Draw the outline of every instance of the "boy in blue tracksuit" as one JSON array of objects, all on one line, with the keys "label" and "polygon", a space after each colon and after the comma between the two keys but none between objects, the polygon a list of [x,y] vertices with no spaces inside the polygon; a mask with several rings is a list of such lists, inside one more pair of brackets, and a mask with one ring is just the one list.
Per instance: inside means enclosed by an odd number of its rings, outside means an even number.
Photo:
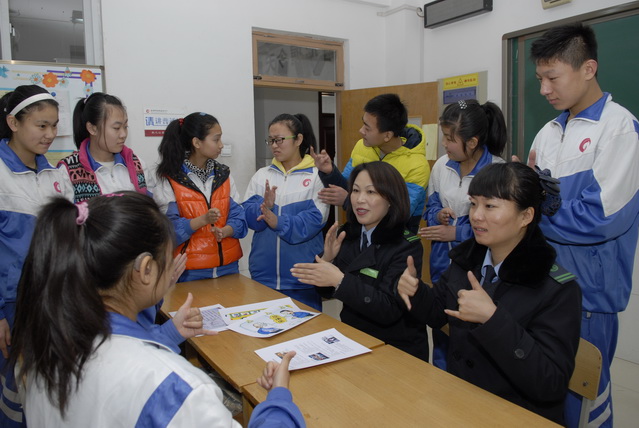
[{"label": "boy in blue tracksuit", "polygon": [[[547,239],[556,248],[558,261],[577,276],[583,295],[582,337],[596,345],[602,353],[603,364],[598,396],[589,412],[591,426],[613,426],[610,369],[615,352],[618,330],[618,313],[627,307],[632,284],[632,273],[639,226],[639,173],[635,167],[639,155],[639,124],[632,114],[613,101],[610,94],[602,92],[597,81],[597,43],[592,29],[579,23],[550,29],[532,45],[531,54],[541,86],[540,92],[561,114],[542,128],[533,142],[529,163],[551,171],[553,177],[561,180],[562,206],[554,217],[544,217],[541,227]],[[568,426],[577,426],[581,402],[577,396],[570,395],[567,400],[566,419]]]}]

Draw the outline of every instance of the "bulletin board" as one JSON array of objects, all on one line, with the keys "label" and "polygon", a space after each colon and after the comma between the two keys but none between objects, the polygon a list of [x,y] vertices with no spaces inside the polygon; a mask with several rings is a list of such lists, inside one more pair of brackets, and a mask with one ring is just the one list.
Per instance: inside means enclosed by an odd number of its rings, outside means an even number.
[{"label": "bulletin board", "polygon": [[639,1],[617,6],[518,32],[504,35],[504,80],[505,84],[503,104],[511,137],[513,154],[526,158],[537,132],[549,121],[560,114],[539,93],[540,87],[535,75],[535,64],[529,59],[531,44],[548,29],[555,26],[575,22],[582,22],[591,26],[596,34],[598,45],[598,71],[597,78],[602,90],[611,93],[614,101],[622,105],[635,115],[639,117],[639,86],[636,82],[639,68]]},{"label": "bulletin board", "polygon": [[44,88],[50,92],[59,104],[59,113],[58,134],[46,156],[53,165],[76,148],[73,142],[72,119],[73,110],[78,101],[87,97],[96,92],[104,92],[104,71],[102,67],[87,65],[51,63],[44,63],[21,61],[0,61],[0,96],[13,90],[18,86],[35,84]]}]

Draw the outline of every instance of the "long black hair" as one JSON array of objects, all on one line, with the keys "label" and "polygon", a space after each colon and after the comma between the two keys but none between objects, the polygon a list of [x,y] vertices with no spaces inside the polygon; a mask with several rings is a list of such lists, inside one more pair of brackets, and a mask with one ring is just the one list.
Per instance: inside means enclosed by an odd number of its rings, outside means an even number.
[{"label": "long black hair", "polygon": [[190,114],[182,119],[177,119],[171,122],[167,127],[158,149],[161,159],[156,171],[158,178],[173,177],[178,173],[183,163],[187,151],[194,151],[193,142],[193,138],[204,140],[214,126],[219,124],[218,120],[212,115],[200,112]]},{"label": "long black hair", "polygon": [[[77,206],[63,198],[57,198],[43,207],[39,215],[18,288],[15,324],[13,329],[10,361],[13,365],[21,358],[20,377],[30,373],[43,382],[51,401],[58,405],[63,415],[72,393],[81,380],[83,367],[95,350],[110,334],[108,316],[100,292],[120,292],[125,299],[135,259],[143,252],[149,252],[158,265],[160,277],[166,265],[167,250],[172,244],[172,229],[170,223],[150,197],[133,192],[123,192],[115,195],[99,196]],[[82,223],[81,209],[88,209],[88,215]],[[94,343],[101,336],[101,342]]]},{"label": "long black hair", "polygon": [[[41,94],[50,94],[47,90],[36,85],[23,85],[18,87],[14,90],[4,95],[0,100],[0,139],[7,138],[11,138],[13,133],[8,124],[6,118],[13,110],[17,106],[25,100],[30,97]],[[22,120],[24,116],[35,110],[41,109],[45,105],[50,105],[58,109],[58,102],[52,99],[45,99],[33,103],[26,106],[16,113],[15,117],[18,121]]]}]

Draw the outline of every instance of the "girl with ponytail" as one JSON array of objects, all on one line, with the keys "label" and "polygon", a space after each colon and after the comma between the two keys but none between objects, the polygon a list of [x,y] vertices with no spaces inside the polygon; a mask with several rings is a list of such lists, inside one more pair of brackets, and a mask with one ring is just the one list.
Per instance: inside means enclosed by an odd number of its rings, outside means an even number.
[{"label": "girl with ponytail", "polygon": [[[160,342],[136,321],[139,312],[158,303],[173,284],[172,226],[151,198],[133,191],[97,197],[75,205],[61,198],[46,205],[40,213],[20,283],[14,341],[10,360],[17,363],[25,399],[24,408],[30,427],[99,426],[192,427],[239,427],[221,401],[222,392],[208,376]],[[285,427],[304,421],[285,389],[288,385],[288,354],[280,366],[273,363],[260,382],[273,389],[266,401],[255,409],[254,418],[264,417],[267,412]],[[173,319],[182,334],[189,338],[201,333],[201,322],[189,318],[191,294]]]},{"label": "girl with ponytail", "polygon": [[[503,115],[498,106],[491,102],[481,105],[477,100],[469,99],[453,103],[447,106],[439,120],[443,136],[443,145],[447,153],[437,160],[432,170],[427,191],[428,197],[424,217],[428,226],[419,230],[419,236],[431,240],[430,267],[430,280],[433,285],[450,264],[449,251],[473,235],[468,216],[470,205],[467,194],[470,182],[482,168],[493,163],[504,162],[501,156],[507,141],[506,125]],[[439,331],[433,331],[433,364],[445,370],[447,337]]]},{"label": "girl with ponytail", "polygon": [[66,173],[68,181],[74,189],[74,202],[85,201],[102,194],[107,194],[124,190],[133,190],[146,195],[155,183],[148,181],[150,177],[144,172],[144,163],[125,144],[128,133],[128,120],[126,109],[118,97],[100,92],[96,92],[76,104],[73,115],[74,140],[78,150],[58,163],[58,167]]},{"label": "girl with ponytail", "polygon": [[238,260],[243,256],[239,239],[246,237],[247,229],[243,208],[239,204],[239,197],[229,167],[216,161],[223,147],[221,126],[214,116],[199,112],[171,122],[166,129],[158,150],[161,158],[156,170],[158,184],[154,190],[154,198],[173,223],[177,242],[176,255],[183,253],[187,255],[186,270],[179,279],[179,282],[218,277],[239,272]]}]

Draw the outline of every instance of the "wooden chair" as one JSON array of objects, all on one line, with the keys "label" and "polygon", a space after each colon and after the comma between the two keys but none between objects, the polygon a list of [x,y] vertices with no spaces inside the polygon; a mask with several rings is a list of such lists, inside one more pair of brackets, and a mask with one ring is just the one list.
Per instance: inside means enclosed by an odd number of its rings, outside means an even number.
[{"label": "wooden chair", "polygon": [[575,368],[569,383],[569,389],[582,397],[582,403],[581,412],[579,420],[579,428],[588,426],[589,411],[593,401],[597,398],[600,377],[602,366],[602,356],[600,351],[591,343],[580,337],[580,341],[575,361]]}]

